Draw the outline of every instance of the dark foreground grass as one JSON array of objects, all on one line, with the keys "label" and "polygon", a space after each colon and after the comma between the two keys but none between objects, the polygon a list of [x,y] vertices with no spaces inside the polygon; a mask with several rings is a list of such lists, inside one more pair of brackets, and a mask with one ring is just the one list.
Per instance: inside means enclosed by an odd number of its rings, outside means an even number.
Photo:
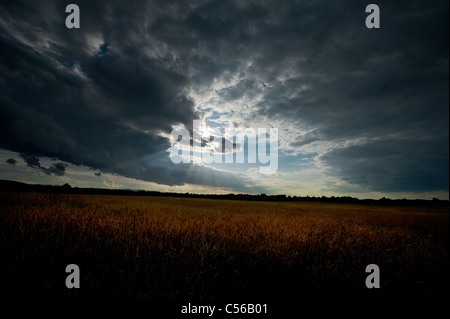
[{"label": "dark foreground grass", "polygon": [[[137,301],[158,303],[167,302],[178,305],[190,303],[222,303],[241,302],[297,304],[310,302],[403,301],[447,301],[449,297],[449,216],[447,207],[385,207],[329,203],[257,202],[180,198],[40,194],[32,193],[1,193],[0,198],[0,241],[2,289],[8,300],[90,301],[97,300]],[[81,289],[66,289],[65,266],[75,263],[81,269]],[[367,289],[365,284],[367,264],[377,264],[381,271],[381,289]]]}]

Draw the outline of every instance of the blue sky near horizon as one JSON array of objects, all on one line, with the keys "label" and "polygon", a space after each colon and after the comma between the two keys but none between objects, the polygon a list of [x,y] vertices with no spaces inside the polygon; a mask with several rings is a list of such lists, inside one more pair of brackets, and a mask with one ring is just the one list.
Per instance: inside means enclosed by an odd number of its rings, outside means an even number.
[{"label": "blue sky near horizon", "polygon": [[[71,1],[3,1],[0,8],[0,178],[32,183],[69,184],[75,186],[138,189],[200,193],[256,193],[321,196],[352,196],[360,198],[432,198],[449,199],[449,152],[448,1],[407,1],[403,2],[377,1],[381,11],[381,29],[367,29],[365,7],[370,1],[333,1],[313,0],[299,3],[294,1],[144,1],[131,4],[119,1],[80,1],[81,29],[67,29],[65,7]],[[192,134],[193,120],[201,120],[207,127],[220,129],[277,128],[279,140],[278,171],[270,175],[259,174],[258,168],[267,164],[239,164],[173,163],[168,155],[174,143],[169,136],[174,127],[184,127]]]}]

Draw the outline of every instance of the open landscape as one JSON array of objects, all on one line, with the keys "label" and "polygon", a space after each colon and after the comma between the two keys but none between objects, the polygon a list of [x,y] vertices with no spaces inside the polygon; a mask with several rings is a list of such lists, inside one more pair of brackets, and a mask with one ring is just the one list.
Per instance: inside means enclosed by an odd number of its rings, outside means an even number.
[{"label": "open landscape", "polygon": [[0,303],[3,317],[48,318],[53,310],[57,317],[131,318],[240,317],[271,318],[350,318],[417,318],[423,308],[423,318],[439,318],[450,300],[449,127],[449,1],[395,1],[319,0],[305,1],[247,0],[35,1],[0,1]]},{"label": "open landscape", "polygon": [[[336,300],[439,300],[444,301],[449,295],[449,222],[448,207],[413,207],[311,202],[221,200],[217,199],[71,194],[0,193],[0,250],[2,258],[1,267],[3,292],[15,300],[85,300],[105,298],[109,300],[164,301],[177,303],[200,302],[218,303],[240,301],[262,303],[282,301],[289,305],[299,301]],[[366,274],[365,269],[368,264],[378,264],[381,274],[380,289],[367,289],[365,285]],[[81,289],[67,289],[65,267],[69,264],[76,264],[80,267]]]}]

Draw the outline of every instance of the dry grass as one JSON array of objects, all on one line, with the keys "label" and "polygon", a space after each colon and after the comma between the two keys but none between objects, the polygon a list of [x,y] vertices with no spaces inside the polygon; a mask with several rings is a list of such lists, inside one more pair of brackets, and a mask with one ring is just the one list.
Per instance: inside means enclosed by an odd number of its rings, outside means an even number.
[{"label": "dry grass", "polygon": [[[2,258],[0,271],[7,279],[2,283],[14,298],[33,298],[36,294],[56,298],[88,298],[99,295],[124,299],[143,300],[161,298],[186,302],[190,300],[255,300],[259,302],[274,299],[293,301],[301,299],[384,298],[435,299],[448,298],[449,276],[449,221],[448,208],[380,207],[359,205],[288,202],[256,202],[179,198],[36,194],[7,194],[0,194],[0,246]],[[65,289],[65,266],[71,263],[79,264],[81,271],[81,290]],[[365,266],[372,263],[378,264],[381,270],[381,289],[368,290],[365,286]]]}]

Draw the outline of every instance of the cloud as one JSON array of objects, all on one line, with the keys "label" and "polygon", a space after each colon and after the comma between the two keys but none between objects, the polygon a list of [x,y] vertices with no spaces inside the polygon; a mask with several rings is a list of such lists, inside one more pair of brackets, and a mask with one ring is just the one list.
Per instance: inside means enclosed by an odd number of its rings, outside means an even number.
[{"label": "cloud", "polygon": [[[427,144],[410,140],[402,141],[390,140],[388,141],[376,141],[362,145],[357,145],[335,150],[323,156],[323,160],[330,166],[328,176],[336,176],[353,185],[358,185],[363,189],[369,191],[382,191],[395,192],[399,190],[412,192],[423,191],[436,191],[447,189],[449,184],[449,178],[446,172],[448,168],[448,150],[438,149],[431,153]],[[435,148],[441,143],[436,142]]]},{"label": "cloud", "polygon": [[29,168],[39,169],[42,171],[47,175],[64,176],[65,174],[65,170],[67,166],[67,164],[63,163],[55,163],[50,167],[42,167],[38,158],[32,155],[20,154],[20,155],[24,160]]},{"label": "cloud", "polygon": [[[200,184],[244,190],[249,181],[240,176],[190,164],[176,165],[171,162],[167,152],[171,145],[168,135],[174,126],[183,126],[192,131],[192,121],[202,116],[218,125],[279,128],[281,152],[309,157],[315,153],[317,166],[327,167],[327,174],[362,188],[388,191],[448,189],[448,152],[448,2],[411,1],[400,4],[389,1],[378,1],[381,11],[381,29],[371,31],[364,26],[366,2],[344,1],[210,1],[144,1],[132,4],[121,1],[80,1],[81,29],[68,29],[64,27],[66,1],[3,1],[0,10],[0,92],[0,147],[26,155],[31,167],[38,168],[39,159],[44,156],[105,172],[167,185]],[[47,168],[50,174],[65,174],[62,166]]]},{"label": "cloud", "polygon": [[17,161],[13,158],[10,158],[6,160],[6,164],[7,163],[11,165],[15,166],[15,165]]},{"label": "cloud", "polygon": [[[5,30],[0,36],[2,51],[0,58],[2,76],[1,119],[2,129],[0,147],[27,154],[28,165],[39,168],[38,158],[43,156],[54,157],[67,162],[137,178],[169,184],[183,184],[185,172],[179,167],[173,167],[167,155],[165,163],[154,164],[155,160],[143,160],[145,156],[158,154],[163,155],[170,144],[168,140],[160,136],[160,132],[170,132],[172,125],[181,124],[190,127],[193,119],[197,117],[191,99],[185,94],[187,83],[186,77],[173,68],[165,65],[165,57],[155,57],[145,51],[152,48],[144,44],[142,29],[133,29],[137,22],[144,22],[145,15],[138,10],[129,10],[118,2],[111,6],[111,16],[99,5],[84,3],[79,4],[83,10],[83,26],[76,35],[68,31],[58,20],[66,15],[58,3],[18,3],[14,6],[3,5],[1,18],[2,26]],[[63,171],[60,166],[48,168],[47,173],[58,174]],[[46,16],[37,13],[42,7],[50,7]],[[114,22],[116,15],[126,20],[119,24]],[[11,23],[20,23],[20,28],[10,28]],[[130,38],[138,39],[138,43],[130,43]],[[92,46],[96,47],[96,52],[90,52]],[[111,5],[104,2],[105,9]]]},{"label": "cloud", "polygon": [[65,175],[65,171],[67,164],[61,163],[56,163],[52,166],[48,168],[40,168],[48,175],[53,175],[51,174],[58,176],[63,176]]},{"label": "cloud", "polygon": [[[18,3],[14,6],[4,5],[0,21],[5,29],[0,38],[3,53],[0,57],[2,71],[2,91],[7,93],[0,98],[2,134],[0,138],[0,147],[25,154],[30,167],[39,168],[47,174],[65,174],[61,167],[40,168],[39,157],[45,156],[59,159],[63,161],[129,177],[168,185],[199,184],[243,189],[244,183],[228,174],[212,171],[205,167],[193,167],[189,165],[176,165],[171,162],[166,151],[170,146],[170,141],[165,137],[175,125],[184,125],[187,129],[192,128],[192,121],[199,116],[188,93],[190,81],[184,65],[175,54],[182,54],[185,48],[174,42],[170,51],[162,41],[170,41],[168,33],[160,40],[161,32],[153,34],[144,28],[152,29],[167,17],[164,12],[165,5],[148,2],[136,8],[118,1],[98,3],[83,1],[78,4],[82,10],[82,27],[74,33],[64,27],[59,20],[65,16],[62,4],[44,3]],[[48,8],[45,16],[37,13],[43,7]],[[174,11],[173,21],[184,18]],[[15,29],[9,26],[19,21],[21,26]]]},{"label": "cloud", "polygon": [[28,167],[35,168],[41,168],[40,163],[38,158],[34,156],[24,155],[26,154],[21,154],[21,156],[24,160],[26,163]]},{"label": "cloud", "polygon": [[[348,1],[337,3],[312,1],[301,5],[293,5],[290,1],[276,6],[267,1],[270,14],[264,21],[253,21],[253,33],[246,45],[237,38],[233,40],[233,52],[227,50],[227,42],[232,31],[214,41],[219,52],[227,52],[227,59],[232,62],[242,56],[238,78],[231,81],[231,85],[219,90],[214,98],[219,100],[214,111],[229,107],[234,111],[222,116],[232,122],[237,119],[248,125],[265,122],[281,128],[287,143],[280,142],[285,150],[298,150],[306,155],[318,152],[317,163],[328,168],[325,172],[367,190],[390,191],[405,191],[448,190],[448,39],[448,3],[441,2],[431,5],[413,1],[401,8],[395,3],[381,2],[383,27],[375,32],[364,27],[364,5]],[[233,109],[232,104],[244,100],[244,92],[258,96],[256,104],[249,110],[244,107]],[[255,87],[247,85],[258,81],[266,86],[255,95]],[[245,31],[241,24],[236,23],[237,33]],[[226,21],[219,19],[215,23],[227,25]],[[226,73],[223,78],[226,84]]]}]

